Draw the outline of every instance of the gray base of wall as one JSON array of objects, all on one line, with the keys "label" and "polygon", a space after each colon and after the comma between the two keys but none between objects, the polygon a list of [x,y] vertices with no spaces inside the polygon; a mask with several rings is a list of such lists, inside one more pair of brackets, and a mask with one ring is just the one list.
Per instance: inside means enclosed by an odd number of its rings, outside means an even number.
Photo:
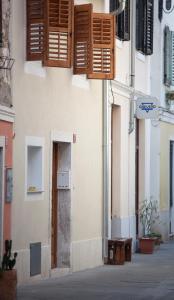
[{"label": "gray base of wall", "polygon": [[15,250],[18,252],[18,257],[16,266],[17,270],[18,278],[18,285],[39,280],[46,278],[52,277],[53,278],[57,277],[64,276],[72,272],[93,268],[97,266],[103,265],[102,252],[102,238],[98,238],[96,239],[92,239],[75,242],[72,242],[71,253],[71,268],[59,268],[52,270],[50,269],[51,263],[50,246],[46,245],[41,247],[41,274],[34,276],[30,277],[30,249]]}]

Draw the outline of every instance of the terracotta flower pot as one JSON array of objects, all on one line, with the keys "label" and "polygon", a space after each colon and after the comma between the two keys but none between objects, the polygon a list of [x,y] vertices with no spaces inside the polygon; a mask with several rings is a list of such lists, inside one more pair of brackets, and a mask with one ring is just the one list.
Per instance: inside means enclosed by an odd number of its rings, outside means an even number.
[{"label": "terracotta flower pot", "polygon": [[17,274],[16,270],[8,270],[10,271],[6,271],[2,272],[2,275],[0,275],[0,300],[16,300],[17,284]]},{"label": "terracotta flower pot", "polygon": [[139,239],[139,243],[140,253],[147,254],[152,254],[154,250],[155,240],[154,238],[144,237],[143,237]]}]

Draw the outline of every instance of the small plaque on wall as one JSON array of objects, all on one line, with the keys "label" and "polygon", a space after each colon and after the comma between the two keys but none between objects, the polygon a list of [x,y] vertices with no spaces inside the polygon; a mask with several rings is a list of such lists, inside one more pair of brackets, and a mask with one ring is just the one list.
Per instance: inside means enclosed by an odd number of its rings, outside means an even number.
[{"label": "small plaque on wall", "polygon": [[6,202],[10,203],[12,202],[13,194],[13,175],[12,168],[7,168],[6,171]]}]

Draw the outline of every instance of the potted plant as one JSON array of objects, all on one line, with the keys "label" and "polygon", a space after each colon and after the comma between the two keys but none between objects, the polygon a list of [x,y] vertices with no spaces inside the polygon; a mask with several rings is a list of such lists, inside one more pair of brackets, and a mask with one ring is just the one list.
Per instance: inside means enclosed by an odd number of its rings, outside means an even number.
[{"label": "potted plant", "polygon": [[5,300],[16,300],[17,284],[17,274],[15,269],[13,269],[15,265],[16,261],[17,253],[15,252],[13,256],[13,258],[11,253],[12,245],[12,241],[10,240],[6,240],[5,243],[5,252],[3,256],[2,264],[0,268],[0,299]]},{"label": "potted plant", "polygon": [[161,239],[161,234],[160,236],[152,232],[152,227],[154,223],[158,220],[159,220],[158,208],[158,204],[157,201],[153,201],[152,198],[149,200],[145,199],[142,204],[139,211],[140,222],[141,222],[143,229],[143,237],[139,238],[139,244],[140,252],[145,254],[149,254],[153,253],[154,248],[155,244],[159,244],[159,236]]}]

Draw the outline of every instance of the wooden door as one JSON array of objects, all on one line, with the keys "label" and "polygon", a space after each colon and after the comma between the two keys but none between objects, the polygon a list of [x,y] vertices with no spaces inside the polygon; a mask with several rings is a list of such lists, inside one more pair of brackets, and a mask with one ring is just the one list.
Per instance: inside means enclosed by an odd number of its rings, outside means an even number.
[{"label": "wooden door", "polygon": [[58,239],[57,234],[58,214],[57,210],[58,208],[58,199],[57,180],[58,160],[58,143],[53,143],[53,150],[52,169],[52,209],[51,228],[51,265],[52,269],[57,267],[57,241]]}]

